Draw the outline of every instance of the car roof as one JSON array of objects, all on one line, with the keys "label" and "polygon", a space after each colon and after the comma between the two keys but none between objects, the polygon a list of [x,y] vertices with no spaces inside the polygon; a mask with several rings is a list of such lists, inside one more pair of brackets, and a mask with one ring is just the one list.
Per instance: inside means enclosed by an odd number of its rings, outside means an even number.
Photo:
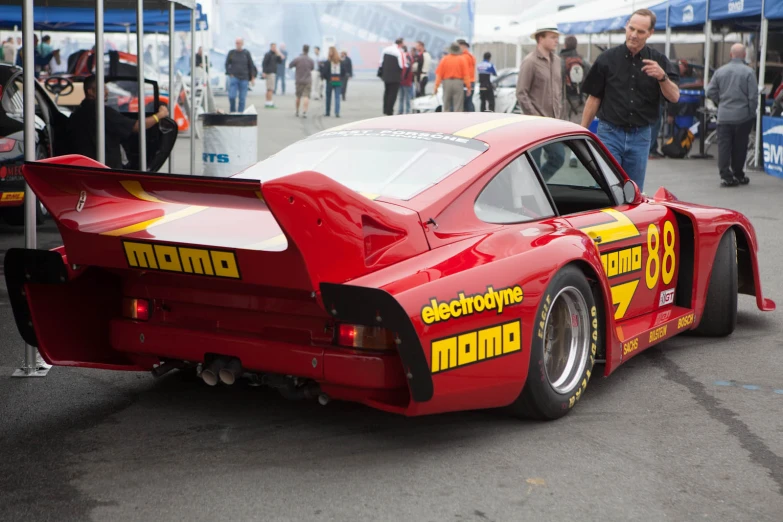
[{"label": "car roof", "polygon": [[329,132],[359,130],[398,130],[440,133],[483,141],[489,145],[488,150],[464,167],[452,173],[436,185],[428,188],[410,200],[403,201],[386,198],[380,199],[429,215],[436,215],[447,206],[468,186],[489,169],[508,158],[511,153],[535,146],[544,141],[568,135],[590,135],[588,130],[577,124],[558,119],[533,116],[476,112],[472,113],[430,113],[379,117],[350,123],[327,129],[304,140],[308,140]]},{"label": "car roof", "polygon": [[326,129],[322,132],[371,129],[416,131],[441,133],[480,140],[488,144],[492,148],[513,148],[526,147],[547,138],[566,134],[585,133],[586,129],[574,123],[558,119],[534,116],[484,112],[470,112],[466,113],[431,113],[389,116],[368,119]]}]

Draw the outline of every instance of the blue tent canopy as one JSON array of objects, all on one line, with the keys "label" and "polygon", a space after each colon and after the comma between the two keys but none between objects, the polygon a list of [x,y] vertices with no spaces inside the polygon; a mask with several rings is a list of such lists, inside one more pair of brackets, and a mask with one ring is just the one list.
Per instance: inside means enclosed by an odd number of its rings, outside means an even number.
[{"label": "blue tent canopy", "polygon": [[768,0],[765,4],[765,15],[767,19],[774,20],[783,20],[783,2],[777,1],[772,1]]},{"label": "blue tent canopy", "polygon": [[700,27],[707,21],[707,8],[705,0],[675,0],[670,4],[669,21],[669,27],[676,28]]},{"label": "blue tent canopy", "polygon": [[[34,30],[52,31],[95,32],[95,10],[88,8],[56,7],[34,6]],[[136,31],[136,11],[129,9],[112,9],[104,11],[104,32],[117,32]],[[168,33],[169,16],[167,11],[153,10],[146,10],[144,14],[144,33]],[[22,26],[22,6],[0,6],[0,28],[5,29]],[[190,31],[190,10],[175,10],[175,31]],[[197,9],[198,22],[207,22],[207,17],[202,12],[199,5]]]},{"label": "blue tent canopy", "polygon": [[762,0],[710,0],[709,20],[720,20],[746,18],[754,17],[760,19],[762,4]]},{"label": "blue tent canopy", "polygon": [[[702,27],[708,19],[707,0],[673,0],[665,1],[649,8],[656,14],[657,19],[655,30],[666,30],[667,9],[669,9],[669,27],[676,29],[697,29]],[[729,24],[737,29],[757,29],[761,23],[762,0],[710,0],[709,13],[709,20]],[[565,34],[590,34],[622,29],[626,24],[630,14],[610,18],[558,24],[558,29]],[[783,20],[783,0],[767,0],[764,4],[766,18],[773,20]]]}]

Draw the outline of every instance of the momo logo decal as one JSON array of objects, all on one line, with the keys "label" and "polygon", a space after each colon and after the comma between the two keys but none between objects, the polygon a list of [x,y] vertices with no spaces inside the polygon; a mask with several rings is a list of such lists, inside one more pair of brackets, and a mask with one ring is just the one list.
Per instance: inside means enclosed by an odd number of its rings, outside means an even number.
[{"label": "momo logo decal", "polygon": [[170,272],[183,273],[235,279],[241,279],[238,265],[235,254],[230,251],[206,249],[159,244],[124,241],[123,245],[128,265],[133,268],[140,268]]},{"label": "momo logo decal", "polygon": [[504,307],[521,303],[523,299],[523,289],[519,286],[510,287],[495,290],[489,285],[486,292],[467,296],[463,292],[458,293],[458,298],[445,302],[439,302],[433,297],[429,304],[422,307],[421,316],[424,323],[428,325],[451,319],[491,310],[496,310],[498,315],[502,313]]},{"label": "momo logo decal", "polygon": [[604,270],[608,277],[610,278],[641,270],[642,264],[642,247],[640,245],[600,255]]},{"label": "momo logo decal", "polygon": [[431,345],[431,373],[435,374],[517,352],[521,350],[521,320],[516,320],[511,322],[500,324],[477,330],[470,331],[433,341]]}]

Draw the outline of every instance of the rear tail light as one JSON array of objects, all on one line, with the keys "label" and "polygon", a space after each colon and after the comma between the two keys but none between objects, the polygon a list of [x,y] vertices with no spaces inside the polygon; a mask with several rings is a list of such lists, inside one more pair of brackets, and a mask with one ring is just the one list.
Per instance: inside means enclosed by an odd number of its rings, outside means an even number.
[{"label": "rear tail light", "polygon": [[142,321],[147,321],[150,316],[150,302],[144,299],[128,298],[123,298],[123,316],[127,318]]},{"label": "rear tail light", "polygon": [[0,152],[11,152],[16,145],[16,140],[9,138],[0,138]]},{"label": "rear tail light", "polygon": [[337,336],[336,343],[341,346],[368,350],[383,351],[394,350],[396,345],[394,335],[390,331],[383,328],[357,325],[340,324],[337,330]]}]

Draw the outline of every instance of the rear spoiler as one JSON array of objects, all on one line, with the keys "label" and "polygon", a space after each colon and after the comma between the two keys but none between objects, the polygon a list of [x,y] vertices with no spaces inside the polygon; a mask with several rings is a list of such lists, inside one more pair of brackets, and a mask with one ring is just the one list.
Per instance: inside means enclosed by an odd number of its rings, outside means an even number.
[{"label": "rear spoiler", "polygon": [[[25,164],[22,169],[26,180],[58,225],[70,265],[95,266],[117,269],[155,269],[193,276],[213,275],[252,284],[317,292],[322,282],[342,283],[425,251],[429,249],[418,214],[396,205],[384,204],[357,193],[318,172],[306,171],[268,181],[148,173],[111,170],[86,157],[70,155]],[[288,247],[281,251],[270,251],[263,246],[272,229],[284,236]]]}]

